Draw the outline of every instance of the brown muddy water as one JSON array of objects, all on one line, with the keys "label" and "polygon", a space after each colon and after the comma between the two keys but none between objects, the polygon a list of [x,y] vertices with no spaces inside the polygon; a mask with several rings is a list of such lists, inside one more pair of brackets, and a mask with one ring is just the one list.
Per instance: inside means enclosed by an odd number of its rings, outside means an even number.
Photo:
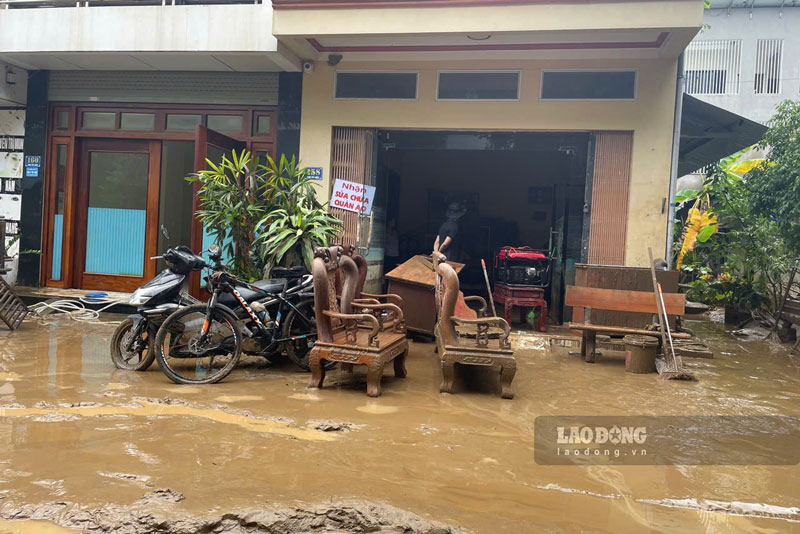
[{"label": "brown muddy water", "polygon": [[[269,365],[264,359],[250,359],[219,385],[178,387],[154,366],[142,373],[116,371],[108,355],[113,324],[82,324],[63,319],[46,326],[28,320],[18,332],[0,334],[0,533],[103,531],[129,532],[264,531],[399,531],[446,532],[449,526],[469,532],[800,532],[800,466],[541,466],[534,463],[533,430],[537,415],[800,415],[800,358],[789,357],[786,347],[761,341],[741,342],[710,321],[688,323],[715,350],[714,360],[686,359],[685,364],[700,379],[698,383],[663,381],[652,375],[625,374],[622,354],[610,353],[591,366],[565,349],[530,348],[517,350],[516,399],[507,402],[469,373],[463,373],[458,394],[442,395],[438,390],[440,375],[433,343],[412,342],[407,380],[385,375],[382,398],[366,398],[364,373],[329,372],[325,390],[306,390],[308,376],[286,364]],[[535,343],[517,337],[515,346],[536,347]]]}]

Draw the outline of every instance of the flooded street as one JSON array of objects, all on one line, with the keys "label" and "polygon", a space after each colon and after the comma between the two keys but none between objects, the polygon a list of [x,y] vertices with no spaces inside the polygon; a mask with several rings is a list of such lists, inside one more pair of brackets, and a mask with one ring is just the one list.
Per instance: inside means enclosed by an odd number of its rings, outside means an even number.
[{"label": "flooded street", "polygon": [[[291,525],[336,532],[330,517],[375,505],[364,514],[389,527],[403,524],[419,531],[444,532],[449,527],[469,532],[637,532],[800,532],[800,466],[544,466],[534,463],[534,419],[542,415],[800,415],[800,357],[790,358],[786,346],[736,340],[714,322],[686,322],[714,351],[715,359],[684,359],[684,365],[700,379],[698,383],[657,380],[657,376],[624,373],[624,354],[611,352],[591,366],[565,348],[517,350],[516,398],[508,402],[470,373],[461,373],[456,395],[439,394],[440,371],[433,343],[412,342],[407,380],[384,374],[382,398],[366,398],[364,369],[350,375],[337,369],[329,373],[324,390],[307,390],[308,375],[285,363],[274,365],[252,358],[219,385],[177,386],[154,365],[144,373],[116,371],[108,355],[113,324],[81,324],[64,319],[43,327],[30,320],[15,334],[0,329],[0,527],[0,532],[68,532],[99,525],[105,531],[133,532],[168,531],[222,531],[245,527],[273,532],[293,531]],[[284,526],[269,530],[259,526],[274,520]],[[337,530],[355,530],[345,518]]]}]

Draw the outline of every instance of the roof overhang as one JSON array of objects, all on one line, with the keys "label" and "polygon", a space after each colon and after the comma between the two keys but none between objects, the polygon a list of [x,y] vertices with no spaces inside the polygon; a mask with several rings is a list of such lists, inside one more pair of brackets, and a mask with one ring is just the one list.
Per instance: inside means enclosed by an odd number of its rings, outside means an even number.
[{"label": "roof overhang", "polygon": [[766,126],[688,95],[684,93],[681,125],[678,176],[688,174],[760,141],[767,130]]},{"label": "roof overhang", "polygon": [[330,54],[342,54],[348,61],[465,59],[584,58],[677,57],[702,26],[703,0],[572,0],[428,0],[273,0],[273,34],[302,58],[316,60],[324,59]]}]

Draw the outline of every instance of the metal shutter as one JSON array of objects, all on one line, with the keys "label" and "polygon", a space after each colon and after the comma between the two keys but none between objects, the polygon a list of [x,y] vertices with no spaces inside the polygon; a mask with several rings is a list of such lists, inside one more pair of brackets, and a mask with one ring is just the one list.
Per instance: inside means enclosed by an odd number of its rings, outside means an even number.
[{"label": "metal shutter", "polygon": [[55,101],[128,102],[139,103],[205,104],[278,105],[278,73],[202,72],[115,71],[50,71],[48,100]]},{"label": "metal shutter", "polygon": [[[331,176],[331,189],[336,179],[341,179],[364,185],[372,185],[373,149],[376,131],[372,129],[345,127],[334,127],[332,139]],[[358,245],[358,238],[365,239],[365,235],[358,236],[358,213],[335,208],[330,208],[331,213],[342,221],[344,226],[340,241],[347,245],[351,244]]]}]

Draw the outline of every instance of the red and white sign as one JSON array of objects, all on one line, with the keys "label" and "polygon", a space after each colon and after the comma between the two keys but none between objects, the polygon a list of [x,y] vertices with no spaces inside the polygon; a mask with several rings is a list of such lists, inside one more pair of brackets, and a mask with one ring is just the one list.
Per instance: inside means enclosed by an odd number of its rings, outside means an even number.
[{"label": "red and white sign", "polygon": [[364,185],[353,182],[337,179],[334,184],[333,192],[331,197],[330,206],[348,211],[357,212],[367,215],[371,214],[375,191],[375,186]]}]

